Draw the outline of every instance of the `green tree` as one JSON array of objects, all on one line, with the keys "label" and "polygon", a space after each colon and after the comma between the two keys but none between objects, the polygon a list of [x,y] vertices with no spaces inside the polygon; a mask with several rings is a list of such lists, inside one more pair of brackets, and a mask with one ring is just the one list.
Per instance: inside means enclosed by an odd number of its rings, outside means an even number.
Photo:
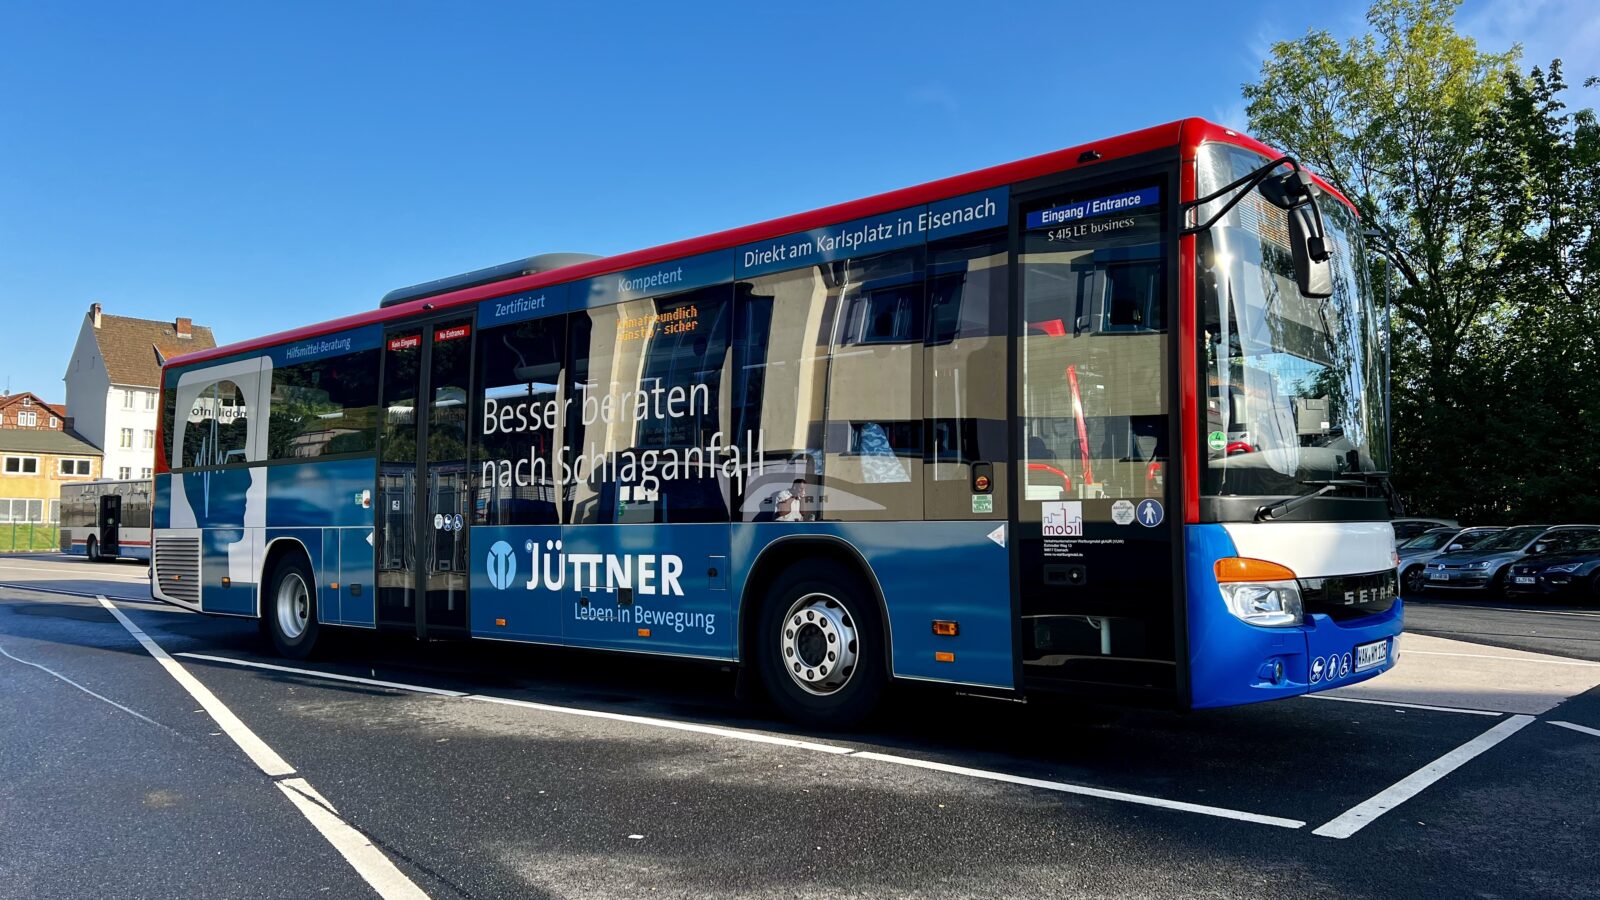
[{"label": "green tree", "polygon": [[1243,87],[1256,136],[1297,155],[1357,203],[1380,260],[1375,276],[1394,279],[1394,468],[1401,491],[1415,508],[1486,521],[1600,516],[1593,475],[1600,463],[1600,424],[1594,411],[1596,298],[1597,142],[1594,115],[1566,112],[1559,64],[1524,75],[1517,69],[1518,52],[1486,53],[1452,24],[1460,0],[1377,0],[1368,12],[1369,32],[1341,44],[1324,30],[1273,46],[1258,82]]}]

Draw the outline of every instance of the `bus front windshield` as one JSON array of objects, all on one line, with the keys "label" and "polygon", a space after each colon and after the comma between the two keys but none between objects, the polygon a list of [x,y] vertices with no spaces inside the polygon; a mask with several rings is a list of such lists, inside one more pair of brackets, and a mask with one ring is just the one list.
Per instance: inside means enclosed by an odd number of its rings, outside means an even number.
[{"label": "bus front windshield", "polygon": [[[1353,481],[1352,473],[1386,470],[1387,436],[1384,431],[1382,355],[1378,345],[1378,320],[1366,274],[1360,260],[1359,226],[1355,216],[1340,200],[1323,193],[1319,199],[1332,251],[1333,296],[1309,299],[1299,293],[1292,263],[1286,212],[1252,190],[1225,217],[1197,238],[1197,298],[1202,336],[1201,379],[1205,410],[1198,442],[1206,461],[1202,482],[1205,495],[1284,497],[1318,491],[1330,480]],[[1211,143],[1201,149],[1198,167],[1199,194],[1211,193],[1269,161],[1243,148]],[[1379,486],[1337,486],[1347,495],[1379,496]],[[1227,201],[1226,197],[1200,209],[1200,220],[1208,219]]]}]

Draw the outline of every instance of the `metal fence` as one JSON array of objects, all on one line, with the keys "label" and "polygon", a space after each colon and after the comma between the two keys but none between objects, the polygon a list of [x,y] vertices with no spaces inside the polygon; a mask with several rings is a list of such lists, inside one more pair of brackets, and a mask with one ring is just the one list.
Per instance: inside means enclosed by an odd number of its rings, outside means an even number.
[{"label": "metal fence", "polygon": [[58,549],[58,526],[43,524],[0,524],[0,553],[15,552],[26,552]]}]

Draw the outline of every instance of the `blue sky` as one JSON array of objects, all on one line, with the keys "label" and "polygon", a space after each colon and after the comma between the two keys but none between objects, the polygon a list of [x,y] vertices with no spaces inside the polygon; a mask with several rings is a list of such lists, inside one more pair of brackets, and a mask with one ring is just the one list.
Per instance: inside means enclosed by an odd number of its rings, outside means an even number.
[{"label": "blue sky", "polygon": [[[61,376],[85,309],[96,300],[112,313],[162,319],[188,315],[229,342],[370,308],[389,289],[546,251],[620,252],[846,200],[1194,114],[1242,124],[1239,84],[1252,78],[1268,45],[1320,25],[1343,35],[1358,28],[1366,3],[1332,0],[1311,6],[1238,0],[1160,4],[1007,2],[638,4],[424,3],[123,4],[0,0],[0,384],[61,400]],[[1519,39],[1532,59],[1565,56],[1573,75],[1600,71],[1600,5],[1590,0],[1472,0],[1460,23],[1495,50]]]}]

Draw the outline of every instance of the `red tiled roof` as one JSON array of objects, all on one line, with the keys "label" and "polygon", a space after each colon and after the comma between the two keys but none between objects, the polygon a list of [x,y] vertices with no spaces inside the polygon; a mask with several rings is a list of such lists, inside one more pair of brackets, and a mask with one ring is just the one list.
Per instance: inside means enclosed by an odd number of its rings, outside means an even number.
[{"label": "red tiled roof", "polygon": [[175,356],[214,348],[217,344],[209,327],[196,325],[191,327],[191,336],[187,338],[178,337],[174,323],[102,314],[100,328],[93,330],[112,383],[118,385],[157,387],[160,383],[161,369],[165,360]]}]

